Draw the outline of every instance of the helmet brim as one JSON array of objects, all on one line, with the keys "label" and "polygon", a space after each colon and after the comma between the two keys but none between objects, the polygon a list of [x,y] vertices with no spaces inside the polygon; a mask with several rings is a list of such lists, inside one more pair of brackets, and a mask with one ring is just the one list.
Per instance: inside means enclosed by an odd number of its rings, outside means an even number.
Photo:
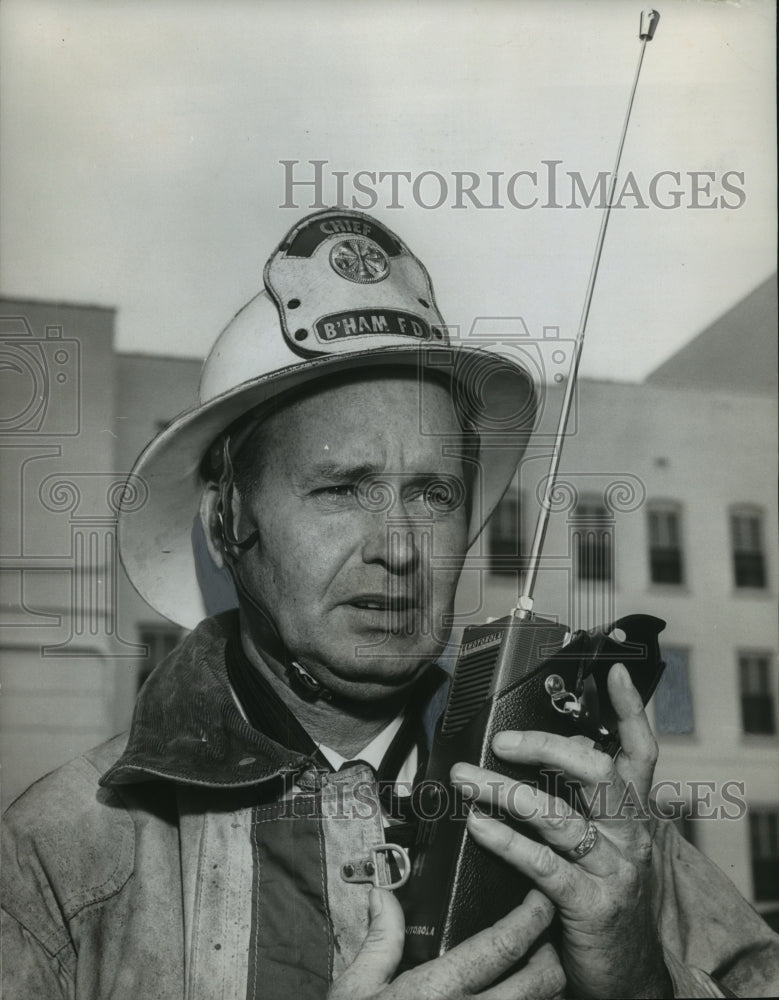
[{"label": "helmet brim", "polygon": [[203,595],[203,566],[197,573],[192,542],[193,522],[197,517],[204,484],[200,472],[202,459],[209,445],[232,423],[247,412],[297,388],[341,373],[369,367],[372,372],[405,365],[423,374],[451,370],[456,406],[465,422],[479,432],[477,473],[471,498],[468,545],[473,543],[511,482],[532,431],[536,412],[533,380],[519,364],[503,355],[466,346],[431,345],[425,348],[423,366],[418,346],[402,345],[351,351],[347,354],[311,358],[249,380],[179,415],[141,453],[128,479],[118,521],[120,555],[128,577],[142,598],[162,615],[187,628],[192,628],[208,613]]}]

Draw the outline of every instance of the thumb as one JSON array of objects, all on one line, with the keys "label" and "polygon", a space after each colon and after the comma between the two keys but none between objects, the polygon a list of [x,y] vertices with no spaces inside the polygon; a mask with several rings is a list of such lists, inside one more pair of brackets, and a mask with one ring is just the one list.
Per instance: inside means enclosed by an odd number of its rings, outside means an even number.
[{"label": "thumb", "polygon": [[328,1000],[366,1000],[384,987],[392,978],[402,957],[405,937],[405,923],[403,911],[397,899],[387,890],[372,888],[369,894],[370,925],[362,946],[349,968],[337,979],[328,995]]}]

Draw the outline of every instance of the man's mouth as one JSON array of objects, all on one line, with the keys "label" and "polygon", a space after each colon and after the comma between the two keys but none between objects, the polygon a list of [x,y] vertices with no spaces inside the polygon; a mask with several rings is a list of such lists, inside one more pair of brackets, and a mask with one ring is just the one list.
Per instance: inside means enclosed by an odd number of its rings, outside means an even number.
[{"label": "man's mouth", "polygon": [[352,598],[346,603],[361,610],[382,611],[397,613],[405,613],[416,608],[418,602],[406,597],[392,597],[381,594],[364,594]]}]

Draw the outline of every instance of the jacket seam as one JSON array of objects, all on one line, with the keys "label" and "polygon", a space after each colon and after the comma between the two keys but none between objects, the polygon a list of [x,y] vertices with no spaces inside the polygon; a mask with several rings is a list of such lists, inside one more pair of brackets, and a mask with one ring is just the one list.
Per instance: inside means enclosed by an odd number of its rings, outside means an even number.
[{"label": "jacket seam", "polygon": [[[89,900],[74,910],[68,918],[68,922],[77,918],[83,911],[95,906],[104,905],[107,901],[121,893],[132,877],[134,873],[132,867],[126,879],[112,891],[105,894],[95,899]],[[116,865],[118,870],[119,864]]]},{"label": "jacket seam", "polygon": [[253,937],[254,953],[252,984],[252,998],[257,995],[257,983],[259,960],[259,931],[261,872],[261,863],[259,845],[254,829],[255,823],[252,819],[251,829],[254,875],[254,902],[253,925],[250,931]]},{"label": "jacket seam", "polygon": [[[227,855],[226,886],[233,887],[236,883],[233,879],[233,867],[235,863],[235,846],[231,843]],[[224,891],[222,905],[222,927],[226,929],[229,925],[228,916],[231,903],[233,903],[232,891]],[[223,959],[221,970],[221,994],[223,998],[226,994],[226,980],[227,974],[226,959]],[[237,815],[234,811],[233,818]]]},{"label": "jacket seam", "polygon": [[335,931],[327,891],[326,876],[327,872],[326,865],[323,829],[321,819],[317,823],[317,836],[320,864],[320,873],[323,903],[327,917],[328,925],[328,981],[333,982]]},{"label": "jacket seam", "polygon": [[[62,899],[62,907],[66,912],[68,921],[72,920],[88,907],[101,904],[120,893],[133,875],[135,855],[134,844],[134,835],[135,825],[124,801],[114,789],[109,789],[109,793],[115,798],[122,810],[123,818],[131,825],[132,837],[129,830],[124,831],[113,870],[100,884],[90,887],[89,894],[94,897],[77,906],[70,913],[70,909],[81,896],[84,890],[77,890]],[[129,862],[127,876],[109,892],[101,891],[113,881],[125,862]],[[98,776],[100,771],[85,757],[80,757],[77,762],[90,768]]]},{"label": "jacket seam", "polygon": [[[25,931],[45,953],[51,960],[55,961],[64,974],[71,983],[75,981],[60,957],[61,953],[73,943],[68,932],[68,939],[53,952],[25,922],[14,914],[4,904],[0,908],[7,916],[11,920]],[[67,928],[63,926],[63,930],[67,932]]]},{"label": "jacket seam", "polygon": [[130,869],[126,877],[110,891],[101,894],[101,890],[112,882],[122,865],[125,858],[126,849],[123,841],[113,870],[103,882],[90,888],[90,895],[95,894],[93,898],[75,907],[71,913],[70,908],[82,893],[78,890],[62,900],[62,905],[64,910],[68,912],[67,920],[73,919],[87,907],[100,904],[111,898],[121,891],[133,875],[133,862],[130,863]]},{"label": "jacket seam", "polygon": [[144,765],[123,764],[115,769],[110,769],[103,776],[100,782],[103,787],[115,788],[125,784],[138,783],[138,781],[126,782],[116,782],[112,779],[123,771],[130,771],[136,774],[200,787],[211,788],[239,789],[261,784],[291,772],[295,772],[297,768],[291,765],[283,770],[277,770],[261,777],[249,778],[244,781],[232,782],[226,782],[202,779],[198,779],[187,773],[174,774],[170,772],[156,770]]}]

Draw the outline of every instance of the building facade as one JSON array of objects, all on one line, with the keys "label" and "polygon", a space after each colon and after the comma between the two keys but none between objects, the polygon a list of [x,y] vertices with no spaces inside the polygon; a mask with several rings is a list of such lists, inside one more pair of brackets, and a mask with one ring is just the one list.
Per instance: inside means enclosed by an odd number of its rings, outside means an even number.
[{"label": "building facade", "polygon": [[2,806],[6,806],[30,783],[67,760],[126,728],[141,674],[171,636],[171,626],[139,600],[123,575],[116,546],[116,515],[133,457],[164,422],[195,401],[200,362],[116,355],[113,344],[114,312],[100,307],[6,299],[0,302],[0,679],[0,746]]}]

